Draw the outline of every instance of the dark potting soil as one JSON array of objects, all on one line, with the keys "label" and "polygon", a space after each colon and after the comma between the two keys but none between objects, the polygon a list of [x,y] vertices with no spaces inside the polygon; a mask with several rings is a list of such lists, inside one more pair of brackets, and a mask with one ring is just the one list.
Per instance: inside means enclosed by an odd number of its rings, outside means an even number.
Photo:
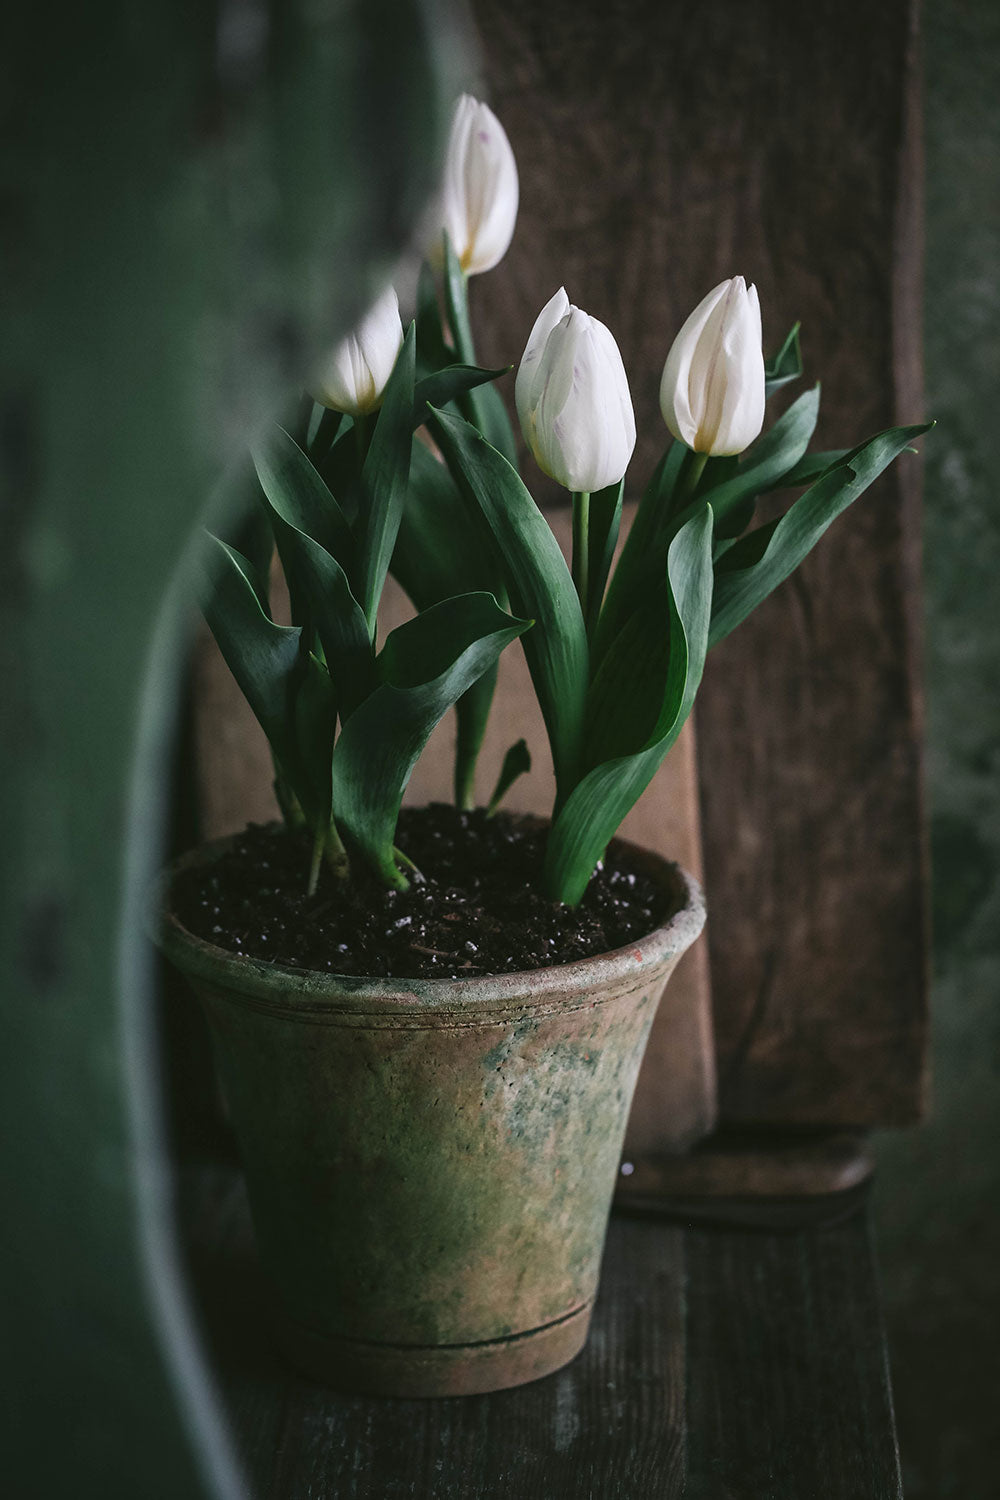
[{"label": "dark potting soil", "polygon": [[662,890],[615,844],[596,871],[578,908],[546,900],[540,886],[545,830],[535,822],[502,812],[489,820],[482,810],[463,812],[442,803],[401,812],[396,842],[420,871],[406,892],[389,891],[362,873],[342,888],[325,869],[312,898],[305,894],[312,846],[308,835],[290,833],[282,827],[251,825],[214,864],[179,875],[173,890],[175,914],[190,932],[229,951],[293,967],[349,974],[408,978],[457,977],[535,969],[599,954],[627,945],[651,932],[672,914]]}]

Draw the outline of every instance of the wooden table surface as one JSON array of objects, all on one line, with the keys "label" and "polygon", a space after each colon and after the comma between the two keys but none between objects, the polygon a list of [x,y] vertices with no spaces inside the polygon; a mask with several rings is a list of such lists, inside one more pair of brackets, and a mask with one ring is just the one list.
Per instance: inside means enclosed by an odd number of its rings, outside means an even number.
[{"label": "wooden table surface", "polygon": [[690,1227],[661,1219],[614,1216],[610,1227],[599,1300],[588,1346],[572,1366],[536,1384],[495,1395],[423,1402],[339,1396],[292,1373],[271,1348],[264,1327],[264,1303],[241,1181],[229,1170],[188,1173],[183,1190],[191,1265],[213,1362],[219,1375],[255,1500],[614,1500],[898,1500],[902,1493],[870,1225],[864,1206],[837,1224],[789,1232]]}]

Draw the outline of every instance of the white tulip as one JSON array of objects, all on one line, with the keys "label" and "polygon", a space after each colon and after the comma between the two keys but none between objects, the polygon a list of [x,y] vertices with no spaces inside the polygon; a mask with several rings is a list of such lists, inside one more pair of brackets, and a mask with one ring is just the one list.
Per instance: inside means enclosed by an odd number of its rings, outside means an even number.
[{"label": "white tulip", "polygon": [[472,275],[490,270],[501,260],[511,242],[517,214],[519,193],[518,174],[513,152],[502,126],[489,107],[464,93],[459,100],[454,111],[446,157],[442,208],[443,224],[463,270]]},{"label": "white tulip", "polygon": [[765,389],[760,307],[756,288],[737,276],[716,286],[687,319],[672,345],[664,367],[660,389],[660,407],[670,433],[696,452],[715,456],[740,454],[759,434],[763,425]]},{"label": "white tulip", "polygon": [[636,427],[626,374],[616,341],[604,324],[572,305],[562,287],[540,312],[530,335],[516,376],[515,399],[524,437],[541,469],[572,492],[597,492],[623,477],[635,445]]},{"label": "white tulip", "polygon": [[317,402],[329,408],[355,417],[369,414],[379,407],[389,378],[403,342],[403,333],[396,293],[391,285],[374,304],[357,328],[343,340],[322,370],[311,393]]}]

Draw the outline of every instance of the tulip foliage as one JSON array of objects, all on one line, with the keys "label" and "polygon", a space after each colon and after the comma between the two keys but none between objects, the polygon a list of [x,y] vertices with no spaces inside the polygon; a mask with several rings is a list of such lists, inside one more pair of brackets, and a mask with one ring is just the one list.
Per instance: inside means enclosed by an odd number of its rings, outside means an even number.
[{"label": "tulip foliage", "polygon": [[[388,885],[406,886],[405,861],[393,844],[401,797],[417,758],[440,718],[491,672],[501,651],[530,624],[509,614],[497,600],[500,585],[478,587],[464,564],[471,528],[456,503],[451,520],[441,515],[444,549],[413,589],[422,608],[416,618],[393,631],[378,651],[376,639],[378,606],[394,550],[415,574],[426,537],[418,519],[427,463],[435,463],[413,436],[431,400],[451,403],[496,374],[453,363],[416,377],[416,328],[411,324],[374,416],[314,413],[306,429],[295,437],[280,429],[254,455],[260,511],[268,530],[259,563],[220,538],[210,538],[204,608],[219,647],[270,742],[275,764],[277,797],[290,824],[308,826],[314,837],[313,888],[323,856],[341,874],[357,856]],[[280,625],[271,614],[267,564],[275,546],[288,584],[293,623]],[[485,585],[493,578],[488,562],[479,570]],[[454,572],[444,564],[449,544]]]},{"label": "tulip foliage", "polygon": [[[849,451],[806,455],[819,410],[818,387],[799,398],[740,462],[698,454],[677,440],[669,446],[644,491],[629,537],[606,589],[591,575],[590,630],[570,569],[521,479],[469,424],[440,411],[432,428],[467,501],[486,517],[503,557],[510,602],[516,613],[536,620],[522,642],[550,737],[558,793],[547,850],[546,881],[550,896],[577,903],[608,842],[663,761],[691,711],[709,648],[727,635],[794,570],[834,520],[926,428],[894,428]],[[765,491],[806,488],[779,519],[753,526],[755,500]],[[793,338],[770,370],[772,389],[799,373],[797,341]],[[607,493],[601,496],[600,541],[603,557],[611,550],[617,527],[617,507]]]},{"label": "tulip foliage", "polygon": [[[487,108],[465,98],[457,108],[447,166],[436,282],[428,265],[421,276],[415,320],[404,335],[394,294],[387,293],[321,371],[309,415],[294,432],[280,430],[255,453],[258,546],[212,540],[205,616],[272,747],[279,800],[289,822],[307,825],[314,837],[313,885],[322,859],[344,878],[358,860],[389,886],[407,885],[407,861],[395,846],[395,825],[408,777],[433,728],[450,707],[457,707],[456,799],[467,807],[502,650],[520,637],[548,734],[557,787],[545,863],[546,894],[559,901],[578,903],[609,841],[674,744],[691,710],[710,648],[733,630],[796,568],[829,526],[926,427],[895,427],[848,450],[809,453],[819,411],[819,386],[800,394],[764,433],[765,398],[803,375],[796,327],[770,364],[763,360],[758,294],[738,276],[713,289],[686,320],[665,359],[659,402],[671,439],[643,490],[631,529],[614,567],[625,481],[637,434],[624,364],[611,332],[558,291],[542,309],[528,337],[514,390],[524,441],[540,468],[571,491],[573,554],[568,563],[516,465],[513,435],[492,372],[475,361],[467,278],[494,265],[509,244],[517,202],[516,168],[502,128]],[[417,616],[377,644],[378,605],[390,567],[416,606]],[[268,564],[275,548],[289,585],[292,624],[277,624],[269,607]],[[522,741],[509,751],[490,809],[529,763]],[[757,498],[775,491],[792,497],[780,516],[755,525]]]}]

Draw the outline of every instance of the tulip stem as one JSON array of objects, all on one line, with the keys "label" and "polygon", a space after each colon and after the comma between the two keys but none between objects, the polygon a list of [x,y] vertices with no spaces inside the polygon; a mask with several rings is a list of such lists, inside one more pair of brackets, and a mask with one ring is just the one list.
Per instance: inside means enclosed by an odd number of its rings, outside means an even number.
[{"label": "tulip stem", "polygon": [[358,459],[359,474],[364,468],[370,445],[374,427],[374,423],[370,415],[356,415],[353,420]]},{"label": "tulip stem", "polygon": [[692,450],[687,456],[685,465],[681,473],[671,504],[671,514],[679,514],[693,499],[710,454]]},{"label": "tulip stem", "polygon": [[572,559],[572,575],[584,617],[586,620],[588,607],[589,563],[589,522],[590,492],[573,492]]},{"label": "tulip stem", "polygon": [[350,871],[348,855],[332,817],[325,828],[321,825],[315,832],[307,890],[307,896],[312,897],[316,892],[321,867],[325,855],[328,868],[339,885],[347,881]]}]

